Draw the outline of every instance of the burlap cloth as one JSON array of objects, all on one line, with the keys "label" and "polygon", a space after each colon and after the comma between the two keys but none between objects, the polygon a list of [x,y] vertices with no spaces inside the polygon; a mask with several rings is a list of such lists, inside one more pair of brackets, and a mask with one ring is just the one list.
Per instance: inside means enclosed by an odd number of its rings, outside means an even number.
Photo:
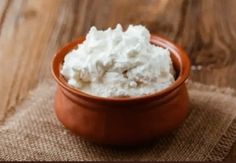
[{"label": "burlap cloth", "polygon": [[222,160],[228,153],[233,143],[236,139],[236,121],[234,121],[236,114],[236,101],[235,92],[230,89],[221,89],[194,83],[188,83],[191,104],[189,116],[181,127],[173,132],[169,135],[158,139],[153,143],[143,146],[135,148],[130,148],[106,147],[97,145],[86,141],[72,134],[63,127],[56,118],[53,108],[53,97],[55,89],[55,83],[51,81],[47,81],[39,85],[34,91],[32,91],[29,95],[22,103],[16,106],[16,112],[8,118],[4,123],[0,124],[0,160],[163,160],[161,161],[170,160]]}]

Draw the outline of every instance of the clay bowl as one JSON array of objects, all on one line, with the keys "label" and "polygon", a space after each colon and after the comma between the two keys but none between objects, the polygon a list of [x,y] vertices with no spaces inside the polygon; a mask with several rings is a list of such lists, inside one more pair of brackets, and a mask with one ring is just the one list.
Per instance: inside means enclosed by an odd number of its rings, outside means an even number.
[{"label": "clay bowl", "polygon": [[83,42],[84,38],[80,38],[68,44],[63,48],[57,52],[52,61],[52,73],[58,85],[56,93],[54,106],[57,117],[65,127],[80,136],[97,143],[119,145],[132,145],[142,143],[156,138],[161,135],[166,134],[179,126],[183,122],[187,115],[188,111],[188,95],[185,84],[185,80],[188,78],[190,67],[190,63],[188,57],[184,51],[178,46],[164,38],[152,35],[150,42],[156,45],[167,48],[170,50],[174,67],[177,73],[176,80],[172,85],[165,89],[156,93],[139,97],[113,98],[107,98],[90,95],[82,92],[69,86],[61,75],[59,70],[65,55],[79,44]]}]

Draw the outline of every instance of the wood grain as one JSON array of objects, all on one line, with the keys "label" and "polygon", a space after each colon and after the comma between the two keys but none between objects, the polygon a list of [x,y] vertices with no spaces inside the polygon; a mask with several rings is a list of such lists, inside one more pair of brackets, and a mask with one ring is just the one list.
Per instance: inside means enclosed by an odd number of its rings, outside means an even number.
[{"label": "wood grain", "polygon": [[[14,106],[22,100],[28,93],[33,88],[40,82],[45,79],[51,78],[50,71],[50,62],[51,58],[57,49],[67,42],[77,37],[86,33],[93,24],[100,29],[104,29],[111,26],[112,27],[119,23],[126,27],[130,24],[142,24],[148,27],[152,33],[156,33],[170,38],[182,46],[188,53],[191,59],[193,66],[193,70],[191,74],[191,79],[203,83],[236,88],[236,12],[235,8],[236,4],[236,0],[144,0],[142,1],[132,0],[52,0],[48,1],[44,0],[39,1],[33,0],[1,0],[0,3],[0,74],[1,78],[0,83],[0,121],[3,121],[6,114],[14,109]],[[230,160],[236,160],[236,144],[227,159]]]}]

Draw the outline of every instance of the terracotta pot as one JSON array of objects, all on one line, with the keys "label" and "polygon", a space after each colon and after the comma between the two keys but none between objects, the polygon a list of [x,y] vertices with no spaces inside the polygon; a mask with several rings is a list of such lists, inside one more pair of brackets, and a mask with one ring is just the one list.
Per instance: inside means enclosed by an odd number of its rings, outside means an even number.
[{"label": "terracotta pot", "polygon": [[90,95],[68,86],[64,79],[60,74],[60,67],[63,62],[64,56],[78,44],[82,43],[84,39],[82,37],[68,44],[55,55],[52,62],[52,73],[58,85],[55,97],[55,111],[58,118],[64,126],[76,134],[89,140],[99,143],[120,145],[135,144],[154,139],[159,136],[165,134],[178,127],[186,117],[188,112],[188,94],[186,89],[185,82],[189,74],[190,66],[189,60],[185,52],[179,47],[166,39],[152,35],[150,42],[156,45],[167,48],[170,50],[174,67],[177,73],[176,80],[172,85],[165,89],[156,93],[139,97],[117,98],[107,98]]}]

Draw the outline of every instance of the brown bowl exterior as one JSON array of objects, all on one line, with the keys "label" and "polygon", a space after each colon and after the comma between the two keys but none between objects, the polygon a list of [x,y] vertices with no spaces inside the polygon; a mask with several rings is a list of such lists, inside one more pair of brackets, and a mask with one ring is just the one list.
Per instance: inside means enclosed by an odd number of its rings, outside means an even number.
[{"label": "brown bowl exterior", "polygon": [[55,56],[52,63],[52,72],[58,84],[54,105],[55,111],[58,118],[64,126],[76,134],[89,140],[103,144],[126,145],[142,143],[156,138],[159,136],[167,133],[178,127],[186,117],[188,112],[188,102],[189,102],[187,90],[185,85],[185,81],[188,77],[190,66],[189,60],[185,52],[179,47],[166,39],[152,35],[151,40],[153,44],[167,48],[170,50],[173,63],[178,76],[174,84],[162,91],[149,95],[139,97],[121,98],[106,98],[89,95],[73,88],[67,85],[66,82],[60,74],[60,67],[63,62],[64,56],[78,44],[83,42],[83,37],[70,43],[60,50]]}]

